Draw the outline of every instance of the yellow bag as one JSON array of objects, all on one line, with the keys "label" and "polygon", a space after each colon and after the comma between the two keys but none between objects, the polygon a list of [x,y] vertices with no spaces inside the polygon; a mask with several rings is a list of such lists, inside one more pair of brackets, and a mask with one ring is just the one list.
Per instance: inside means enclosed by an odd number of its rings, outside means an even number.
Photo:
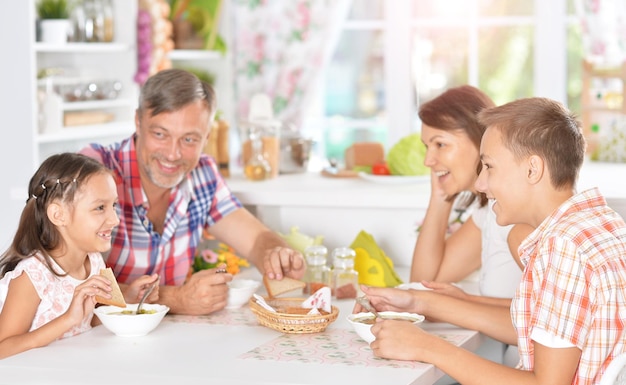
[{"label": "yellow bag", "polygon": [[362,230],[357,236],[350,247],[356,252],[355,263],[355,269],[359,275],[359,283],[370,286],[383,287],[394,287],[403,283],[398,276],[394,269],[392,261],[377,244],[372,235]]}]

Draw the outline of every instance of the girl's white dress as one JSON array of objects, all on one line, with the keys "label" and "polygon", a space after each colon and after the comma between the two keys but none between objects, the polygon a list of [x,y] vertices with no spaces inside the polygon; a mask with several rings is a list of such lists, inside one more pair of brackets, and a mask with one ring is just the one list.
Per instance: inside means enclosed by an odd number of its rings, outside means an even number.
[{"label": "girl's white dress", "polygon": [[[10,281],[24,273],[28,275],[41,301],[34,318],[29,331],[36,329],[65,313],[69,307],[76,287],[85,281],[68,276],[61,277],[54,275],[42,261],[42,256],[38,254],[20,262],[13,271],[7,272],[0,282],[0,312],[2,311],[7,295]],[[91,323],[93,312],[83,319],[81,324],[73,327],[63,334],[59,339],[76,335],[91,329]],[[106,266],[100,253],[88,253],[91,267],[90,276],[96,275]],[[53,265],[58,272],[64,271],[53,261]]]}]

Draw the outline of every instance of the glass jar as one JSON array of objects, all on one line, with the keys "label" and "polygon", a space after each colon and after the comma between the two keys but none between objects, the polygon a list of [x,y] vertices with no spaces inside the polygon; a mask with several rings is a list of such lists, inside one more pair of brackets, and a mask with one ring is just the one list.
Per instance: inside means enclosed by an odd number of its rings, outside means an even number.
[{"label": "glass jar", "polygon": [[103,0],[102,7],[103,21],[102,36],[104,42],[112,42],[114,39],[114,10],[112,0]]},{"label": "glass jar", "polygon": [[319,290],[321,287],[331,287],[331,273],[330,269],[327,265],[327,257],[328,251],[326,247],[322,245],[313,245],[315,246],[310,246],[305,249],[304,254],[307,264],[307,268],[305,278],[306,285],[304,291],[307,294],[312,294]]},{"label": "glass jar", "polygon": [[244,174],[247,179],[254,181],[259,181],[271,178],[272,169],[270,164],[264,155],[262,150],[263,146],[260,135],[257,133],[252,133],[251,137],[252,155],[246,160],[244,168]]},{"label": "glass jar", "polygon": [[84,4],[85,20],[85,25],[84,29],[85,39],[86,42],[104,42],[104,17],[102,4],[100,0],[85,0]]},{"label": "glass jar", "polygon": [[331,254],[333,262],[333,283],[332,281],[333,294],[336,299],[351,298],[356,298],[358,291],[358,272],[354,269],[354,265],[356,254],[353,249],[346,247],[341,247],[333,250]]}]

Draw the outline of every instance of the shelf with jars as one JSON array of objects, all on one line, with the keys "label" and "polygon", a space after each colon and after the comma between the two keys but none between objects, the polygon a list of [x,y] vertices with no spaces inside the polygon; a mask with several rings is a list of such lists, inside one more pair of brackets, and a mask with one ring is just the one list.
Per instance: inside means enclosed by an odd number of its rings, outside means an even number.
[{"label": "shelf with jars", "polygon": [[223,54],[217,51],[196,49],[175,49],[169,52],[169,56],[170,60],[175,61],[199,61],[220,60],[225,56]]},{"label": "shelf with jars", "polygon": [[72,28],[66,42],[48,43],[34,40],[32,48],[37,76],[36,86],[38,106],[34,140],[37,146],[35,161],[39,162],[49,154],[64,151],[74,151],[91,142],[97,141],[105,143],[120,139],[134,132],[134,113],[137,103],[138,87],[133,78],[136,71],[136,32],[137,2],[124,0],[83,0],[74,2],[74,8],[70,10]]},{"label": "shelf with jars", "polygon": [[583,64],[582,89],[582,116],[583,129],[588,142],[588,155],[593,160],[626,162],[626,62],[609,67],[597,65],[585,60]]}]

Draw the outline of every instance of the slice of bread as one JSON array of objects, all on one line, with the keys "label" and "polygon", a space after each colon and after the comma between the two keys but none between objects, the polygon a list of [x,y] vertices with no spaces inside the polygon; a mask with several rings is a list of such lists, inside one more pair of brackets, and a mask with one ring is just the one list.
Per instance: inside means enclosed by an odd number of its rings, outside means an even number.
[{"label": "slice of bread", "polygon": [[280,280],[270,279],[265,275],[263,278],[264,285],[269,297],[273,298],[281,294],[304,288],[306,284],[302,281],[286,277],[284,277]]},{"label": "slice of bread", "polygon": [[124,308],[126,307],[126,303],[120,288],[118,284],[114,274],[111,268],[100,269],[100,275],[108,279],[111,283],[112,290],[111,292],[112,298],[110,299],[104,298],[100,296],[96,296],[97,302],[102,304],[115,306]]}]

